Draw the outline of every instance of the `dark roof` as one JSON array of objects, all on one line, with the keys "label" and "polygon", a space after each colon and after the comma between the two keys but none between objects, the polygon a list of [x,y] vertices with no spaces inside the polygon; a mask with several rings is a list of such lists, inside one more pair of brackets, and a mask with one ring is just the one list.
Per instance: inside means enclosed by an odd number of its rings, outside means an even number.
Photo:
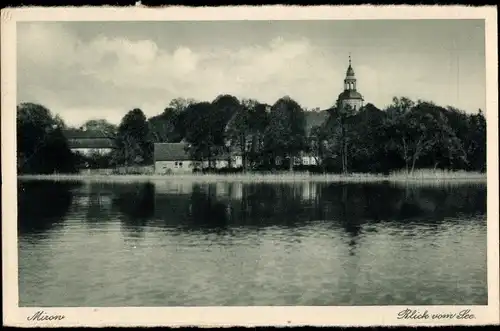
[{"label": "dark roof", "polygon": [[187,151],[188,144],[184,143],[154,143],[154,161],[186,161],[191,159]]},{"label": "dark roof", "polygon": [[345,90],[340,94],[338,98],[339,100],[352,99],[359,99],[363,100],[363,98],[361,94],[356,91],[352,90]]},{"label": "dark roof", "polygon": [[112,139],[106,138],[88,138],[84,139],[68,139],[68,144],[70,149],[85,148],[91,149],[114,148],[114,143]]},{"label": "dark roof", "polygon": [[306,124],[306,131],[309,132],[313,127],[321,125],[325,122],[329,115],[330,114],[326,111],[307,111],[305,112]]},{"label": "dark roof", "polygon": [[347,70],[346,75],[347,76],[354,76],[355,74],[353,69],[351,65],[350,64]]},{"label": "dark roof", "polygon": [[64,131],[64,135],[65,135],[67,139],[84,139],[105,138],[112,138],[114,137],[110,135],[105,132],[101,131],[85,131],[78,129],[73,129],[71,128]]},{"label": "dark roof", "polygon": [[[189,144],[180,142],[182,143],[154,143],[154,161],[186,161],[192,160],[187,150]],[[220,160],[225,160],[232,156],[238,155],[237,151],[232,153],[233,154],[224,153],[215,157],[215,159]]]}]

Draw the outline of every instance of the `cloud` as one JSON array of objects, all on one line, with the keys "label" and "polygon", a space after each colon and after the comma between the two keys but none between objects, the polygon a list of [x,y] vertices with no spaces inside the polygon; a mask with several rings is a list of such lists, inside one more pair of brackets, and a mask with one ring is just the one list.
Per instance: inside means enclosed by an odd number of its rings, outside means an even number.
[{"label": "cloud", "polygon": [[[169,100],[176,97],[191,97],[201,100],[213,100],[218,94],[229,93],[242,97],[255,97],[265,102],[271,103],[286,94],[306,103],[314,91],[321,100],[321,88],[316,85],[328,86],[326,79],[317,78],[328,71],[326,61],[307,39],[287,40],[277,38],[264,45],[254,45],[232,50],[227,49],[194,51],[187,47],[180,45],[172,51],[163,50],[152,40],[133,41],[123,38],[111,38],[101,35],[86,42],[78,39],[56,24],[29,24],[19,30],[19,47],[20,61],[19,72],[21,97],[52,104],[61,109],[74,109],[63,116],[73,123],[76,110],[90,107],[89,101],[94,100],[96,109],[107,107],[108,112],[124,112],[132,107],[156,104],[166,106]],[[335,102],[332,88],[323,88],[323,97],[327,95],[328,104]],[[150,116],[159,113],[161,109],[144,109]],[[123,104],[124,99],[130,102],[129,106]]]},{"label": "cloud", "polygon": [[[347,63],[344,54],[329,53],[308,38],[286,38],[278,37],[261,43],[229,48],[194,48],[181,43],[167,49],[159,45],[157,41],[145,38],[133,39],[102,34],[85,39],[71,32],[72,30],[58,23],[22,23],[18,29],[18,101],[39,102],[59,113],[69,124],[78,124],[90,117],[100,116],[116,122],[130,109],[140,107],[149,117],[160,113],[172,98],[187,97],[199,100],[213,100],[217,95],[229,93],[241,98],[246,97],[256,98],[263,102],[272,103],[284,95],[289,95],[304,106],[325,108],[332,105],[341,91]],[[390,58],[382,56],[366,56],[364,62],[354,63],[359,89],[367,101],[382,107],[389,103],[394,95],[422,95],[438,102],[457,95],[443,92],[449,81],[439,76],[443,70],[430,60],[417,54],[405,54],[399,58]],[[442,87],[439,95],[433,87],[432,83]]]}]

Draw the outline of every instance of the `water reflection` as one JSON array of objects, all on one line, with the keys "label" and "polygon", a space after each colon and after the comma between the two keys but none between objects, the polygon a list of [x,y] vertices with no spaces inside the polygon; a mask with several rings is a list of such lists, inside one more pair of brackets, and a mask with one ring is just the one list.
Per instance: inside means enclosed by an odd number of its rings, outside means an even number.
[{"label": "water reflection", "polygon": [[38,181],[28,182],[18,181],[18,234],[23,235],[29,233],[41,234],[61,224],[64,218],[68,213],[73,203],[73,197],[72,190],[80,185],[77,183],[55,183],[47,181]]},{"label": "water reflection", "polygon": [[[297,183],[293,184],[241,183],[202,183],[165,181],[145,183],[105,183],[19,182],[19,239],[20,301],[26,305],[50,306],[65,305],[117,306],[134,305],[237,305],[448,304],[483,304],[486,299],[486,185],[411,186],[386,184]],[[73,290],[64,293],[59,285],[62,280]]]},{"label": "water reflection", "polygon": [[19,228],[21,232],[50,230],[53,225],[62,222],[68,213],[89,223],[102,223],[118,217],[125,228],[135,232],[143,231],[146,225],[191,230],[221,231],[236,227],[261,228],[270,226],[297,227],[318,221],[325,222],[332,227],[341,227],[354,241],[366,223],[373,225],[382,221],[427,224],[434,225],[461,215],[484,215],[486,211],[486,187],[482,185],[466,185],[437,187],[402,186],[387,184],[320,184],[316,183],[282,184],[204,183],[141,183],[125,184],[87,183],[83,184],[40,182],[20,182],[19,187]]}]

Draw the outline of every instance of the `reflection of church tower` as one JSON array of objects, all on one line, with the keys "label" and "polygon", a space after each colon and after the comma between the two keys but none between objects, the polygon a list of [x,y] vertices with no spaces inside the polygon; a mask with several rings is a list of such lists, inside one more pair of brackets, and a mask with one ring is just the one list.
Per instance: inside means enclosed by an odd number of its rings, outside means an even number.
[{"label": "reflection of church tower", "polygon": [[344,80],[344,91],[339,95],[338,100],[339,106],[344,107],[347,105],[355,110],[359,110],[363,105],[363,98],[361,94],[356,90],[356,80],[354,71],[351,65],[351,58],[349,55],[349,66],[347,70],[345,79]]}]

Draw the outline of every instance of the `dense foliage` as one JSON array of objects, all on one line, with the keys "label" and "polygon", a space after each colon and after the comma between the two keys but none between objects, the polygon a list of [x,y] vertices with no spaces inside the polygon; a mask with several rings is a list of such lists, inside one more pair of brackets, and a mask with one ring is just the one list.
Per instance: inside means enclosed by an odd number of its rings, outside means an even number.
[{"label": "dense foliage", "polygon": [[17,171],[21,174],[25,173],[29,174],[70,173],[76,171],[76,164],[74,155],[70,151],[67,141],[63,133],[65,126],[61,119],[52,115],[48,109],[41,105],[30,103],[23,103],[17,106]]},{"label": "dense foliage", "polygon": [[153,154],[153,146],[151,134],[146,118],[142,110],[136,108],[127,113],[122,120],[118,128],[115,140],[115,148],[112,155],[112,160],[115,165],[126,165],[124,166],[143,164],[148,164],[152,162]]},{"label": "dense foliage", "polygon": [[[445,108],[426,101],[413,101],[407,98],[394,98],[392,104],[382,110],[369,103],[357,111],[336,105],[327,110],[327,114],[323,119],[322,111],[306,111],[295,101],[288,97],[281,98],[272,105],[262,104],[255,100],[239,100],[224,94],[211,103],[180,100],[171,103],[183,106],[165,112],[161,117],[152,117],[149,122],[156,128],[167,128],[155,135],[154,142],[177,142],[183,139],[190,144],[190,153],[195,160],[212,160],[218,156],[233,152],[242,156],[243,170],[298,169],[346,173],[355,172],[384,173],[404,168],[409,174],[418,168],[428,168],[456,170],[485,171],[486,159],[486,123],[483,113],[469,114],[451,107]],[[314,159],[315,166],[294,165],[290,160],[306,154]]]},{"label": "dense foliage", "polygon": [[[404,97],[394,98],[392,103],[382,110],[369,103],[357,111],[336,105],[325,111],[307,111],[291,98],[286,96],[269,105],[250,99],[239,100],[232,95],[221,95],[211,102],[200,102],[190,99],[173,99],[163,113],[148,119],[140,109],[131,110],[126,114],[117,128],[103,120],[93,120],[85,123],[85,129],[103,131],[114,137],[116,147],[109,160],[96,157],[95,166],[126,166],[151,164],[153,160],[153,143],[185,141],[189,146],[188,152],[193,160],[206,161],[209,168],[214,168],[214,160],[237,154],[242,157],[243,170],[302,169],[319,172],[349,173],[353,172],[374,173],[387,173],[394,170],[404,169],[408,174],[419,168],[477,171],[486,171],[486,120],[481,110],[472,114],[450,107],[445,108],[426,101],[414,101]],[[65,124],[42,106],[33,104],[21,104],[18,108],[18,167],[21,172],[44,173],[63,171],[73,171],[76,163],[61,132]],[[304,165],[292,161],[308,155],[315,165]]]}]

